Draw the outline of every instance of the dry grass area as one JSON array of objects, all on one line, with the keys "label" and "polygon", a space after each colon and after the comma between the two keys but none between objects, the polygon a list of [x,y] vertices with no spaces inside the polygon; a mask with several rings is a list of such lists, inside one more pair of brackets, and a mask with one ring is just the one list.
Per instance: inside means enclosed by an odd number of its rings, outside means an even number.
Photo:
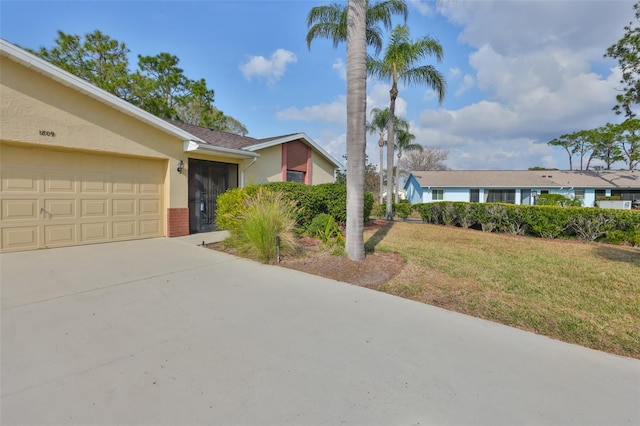
[{"label": "dry grass area", "polygon": [[377,289],[385,292],[527,330],[565,341],[621,355],[640,358],[640,250],[631,248],[592,243],[537,239],[425,224],[394,222],[382,228],[364,233],[368,251],[399,253],[406,262],[405,269]]}]

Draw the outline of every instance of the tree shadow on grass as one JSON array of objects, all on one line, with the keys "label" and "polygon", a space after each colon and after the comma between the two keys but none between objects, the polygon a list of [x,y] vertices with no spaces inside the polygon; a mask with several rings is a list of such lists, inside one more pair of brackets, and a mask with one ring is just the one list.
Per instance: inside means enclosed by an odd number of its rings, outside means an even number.
[{"label": "tree shadow on grass", "polygon": [[387,222],[386,224],[377,229],[375,233],[364,243],[365,249],[365,253],[372,253],[375,251],[375,247],[380,243],[387,234],[392,227],[394,222]]},{"label": "tree shadow on grass", "polygon": [[631,264],[640,267],[640,250],[635,249],[623,248],[619,248],[614,246],[606,245],[598,245],[594,250],[595,254],[600,257],[611,261],[622,262]]}]

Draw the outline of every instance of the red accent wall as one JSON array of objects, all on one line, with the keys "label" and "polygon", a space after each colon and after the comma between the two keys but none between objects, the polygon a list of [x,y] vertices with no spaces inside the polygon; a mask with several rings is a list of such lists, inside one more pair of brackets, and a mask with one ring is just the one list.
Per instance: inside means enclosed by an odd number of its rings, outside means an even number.
[{"label": "red accent wall", "polygon": [[189,235],[189,208],[167,208],[167,237],[173,237],[184,236]]},{"label": "red accent wall", "polygon": [[286,181],[287,170],[293,170],[303,172],[305,173],[305,179],[304,183],[308,185],[311,184],[312,159],[311,160],[312,150],[307,145],[300,141],[293,141],[283,144],[282,145],[282,182]]}]

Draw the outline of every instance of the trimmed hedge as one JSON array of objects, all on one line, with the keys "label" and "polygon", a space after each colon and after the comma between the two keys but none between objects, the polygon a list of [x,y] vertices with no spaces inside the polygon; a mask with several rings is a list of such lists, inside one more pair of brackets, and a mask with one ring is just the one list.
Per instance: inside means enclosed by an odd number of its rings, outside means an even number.
[{"label": "trimmed hedge", "polygon": [[[297,209],[295,216],[296,224],[305,230],[317,215],[324,213],[332,216],[337,223],[342,224],[346,223],[346,204],[347,192],[345,184],[332,183],[315,185],[312,186],[294,182],[275,182],[261,185],[256,185],[228,190],[217,198],[216,223],[218,229],[224,229],[232,231],[238,227],[238,218],[244,207],[245,200],[250,196],[255,195],[259,188],[281,193],[285,199],[295,202]],[[363,220],[368,220],[374,203],[374,196],[370,193],[365,191],[363,214]]]},{"label": "trimmed hedge", "polygon": [[419,213],[423,222],[467,228],[471,227],[487,232],[498,232],[533,236],[550,239],[559,238],[592,241],[600,240],[619,244],[624,243],[640,247],[640,211],[573,207],[519,205],[492,203],[440,202],[413,204],[413,210]]}]

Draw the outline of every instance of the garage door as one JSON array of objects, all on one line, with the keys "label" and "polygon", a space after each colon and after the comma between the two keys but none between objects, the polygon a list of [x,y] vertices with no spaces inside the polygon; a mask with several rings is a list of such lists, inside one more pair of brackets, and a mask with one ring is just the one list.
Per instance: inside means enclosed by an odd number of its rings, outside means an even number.
[{"label": "garage door", "polygon": [[37,148],[28,148],[2,144],[0,148],[0,165],[2,184],[0,195],[1,205],[1,243],[0,248],[2,252],[77,245],[164,236],[163,200],[164,161],[92,154],[70,151],[59,151]]}]

